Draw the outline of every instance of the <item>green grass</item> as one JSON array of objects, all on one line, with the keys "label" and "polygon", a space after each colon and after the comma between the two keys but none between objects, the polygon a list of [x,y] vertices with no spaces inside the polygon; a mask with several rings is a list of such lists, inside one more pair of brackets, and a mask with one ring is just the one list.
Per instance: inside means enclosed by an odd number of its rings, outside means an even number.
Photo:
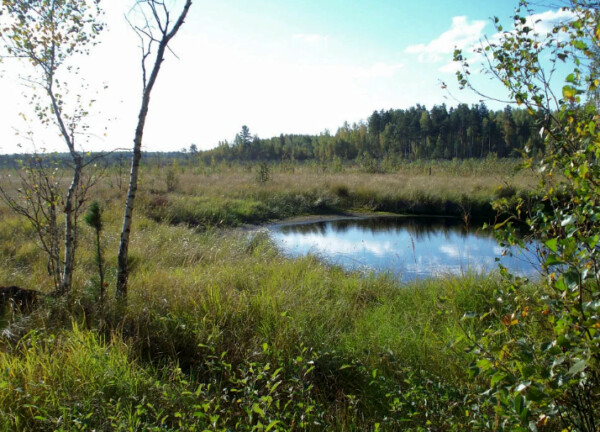
[{"label": "green grass", "polygon": [[[56,335],[40,331],[32,331],[25,336],[15,348],[0,354],[0,386],[2,390],[0,394],[0,427],[4,430],[84,430],[94,426],[117,429],[121,425],[136,425],[136,401],[143,402],[145,398],[161,397],[151,370],[138,367],[130,360],[128,347],[116,337],[106,343],[94,332],[84,331],[75,326],[71,329]],[[161,418],[153,418],[158,426]]]},{"label": "green grass", "polygon": [[148,168],[141,194],[145,214],[154,219],[202,227],[221,226],[234,226],[246,223],[258,223],[300,215],[362,211],[380,211],[400,213],[446,215],[461,217],[467,215],[473,221],[491,220],[495,214],[490,204],[491,199],[499,195],[509,198],[530,189],[536,181],[535,174],[516,171],[517,162],[492,160],[470,161],[418,162],[402,165],[395,171],[376,174],[362,172],[359,168],[350,166],[339,172],[325,169],[319,164],[272,166],[272,179],[263,184],[256,181],[255,166],[182,167],[178,172],[177,189],[167,195],[166,182],[158,171]]},{"label": "green grass", "polygon": [[[497,305],[495,293],[506,285],[498,275],[467,274],[402,284],[390,277],[358,274],[324,264],[313,256],[291,260],[282,256],[264,234],[214,228],[301,214],[392,206],[401,198],[425,208],[435,208],[451,196],[479,200],[496,190],[487,176],[458,165],[443,166],[443,175],[430,179],[427,168],[415,165],[393,174],[368,175],[352,171],[329,175],[311,171],[311,167],[296,167],[294,172],[274,172],[274,181],[258,186],[251,173],[238,168],[218,173],[180,172],[179,189],[167,195],[159,177],[145,173],[130,246],[131,270],[128,306],[108,301],[104,308],[99,308],[93,232],[82,224],[73,294],[63,299],[46,299],[31,317],[5,311],[0,346],[0,430],[268,430],[470,430],[473,421],[483,422],[494,411],[478,398],[486,383],[469,378],[470,353],[465,335],[482,331],[482,322],[462,319],[466,313],[482,313]],[[32,228],[0,206],[0,283],[51,291],[44,255],[35,245]],[[103,242],[106,253],[108,292],[113,292],[123,194],[106,184],[94,192],[105,208]],[[462,169],[473,174],[469,181],[451,180]],[[514,180],[520,191],[529,179]]]},{"label": "green grass", "polygon": [[[493,290],[501,284],[497,277],[472,275],[419,282],[404,286],[389,277],[364,276],[325,266],[313,257],[291,260],[282,257],[260,233],[250,240],[244,233],[212,231],[203,233],[139,218],[132,246],[133,266],[128,307],[124,310],[110,303],[102,315],[93,300],[97,292],[84,282],[72,300],[50,302],[27,322],[15,317],[11,329],[25,336],[5,340],[0,367],[11,372],[2,376],[1,385],[8,391],[0,404],[5,429],[77,429],[144,429],[164,423],[165,429],[251,430],[259,424],[276,423],[272,430],[374,429],[376,422],[392,430],[425,425],[438,410],[440,426],[448,422],[441,405],[452,402],[452,411],[474,385],[466,375],[469,361],[463,342],[451,347],[461,336],[461,318],[465,312],[487,310]],[[92,243],[82,251],[77,281],[93,271]],[[413,404],[427,401],[433,408],[416,411]],[[112,251],[117,238],[107,238]],[[220,416],[211,425],[210,416]],[[277,382],[279,390],[269,391]],[[460,409],[452,418],[456,423]]]}]

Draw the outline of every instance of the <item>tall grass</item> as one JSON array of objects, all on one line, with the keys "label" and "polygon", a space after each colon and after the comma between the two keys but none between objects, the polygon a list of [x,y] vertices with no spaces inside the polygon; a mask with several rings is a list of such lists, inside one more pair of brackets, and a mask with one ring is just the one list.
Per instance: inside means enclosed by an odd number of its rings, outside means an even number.
[{"label": "tall grass", "polygon": [[[0,402],[2,424],[7,430],[143,429],[152,428],[199,430],[263,430],[272,424],[272,430],[375,429],[377,424],[390,430],[422,427],[433,420],[440,427],[449,427],[449,418],[459,426],[469,421],[456,405],[477,387],[467,376],[469,357],[464,352],[462,316],[467,312],[487,310],[500,281],[496,276],[466,275],[401,285],[390,277],[349,273],[338,267],[328,267],[312,256],[292,260],[282,257],[264,235],[219,231],[197,232],[186,227],[166,225],[139,216],[131,247],[132,261],[130,299],[126,310],[109,303],[103,314],[94,306],[97,293],[84,277],[94,272],[92,233],[83,233],[77,277],[79,292],[70,301],[51,301],[26,321],[15,316],[8,330],[26,335],[4,339],[0,366],[5,372],[0,381],[6,396]],[[42,283],[41,275],[35,273],[21,279],[26,287]],[[114,250],[118,240],[114,234],[106,238],[107,251]],[[3,279],[19,269],[14,262],[3,270]],[[108,225],[117,221],[109,216]]]},{"label": "tall grass", "polygon": [[245,223],[257,223],[299,215],[359,211],[386,211],[399,213],[449,215],[477,220],[491,220],[495,214],[489,202],[496,196],[511,191],[510,197],[527,190],[536,182],[535,175],[516,171],[517,162],[511,161],[484,160],[478,161],[421,162],[408,163],[391,172],[375,174],[366,173],[355,167],[349,167],[341,171],[323,170],[321,166],[311,164],[273,167],[271,179],[266,182],[257,182],[253,171],[259,167],[247,166],[187,167],[179,172],[178,188],[169,195],[163,180],[151,168],[147,168],[147,181],[142,193],[145,213],[154,219],[203,227],[212,226],[233,226]]},{"label": "tall grass", "polygon": [[[481,331],[481,323],[462,320],[464,314],[487,311],[496,302],[494,293],[505,286],[499,275],[464,274],[402,285],[392,277],[360,274],[325,265],[313,256],[290,260],[280,255],[265,234],[213,228],[306,213],[392,208],[405,200],[415,210],[453,200],[464,206],[496,193],[498,180],[471,167],[448,165],[429,177],[428,168],[415,165],[391,174],[367,175],[346,167],[342,173],[327,174],[304,165],[285,172],[274,170],[272,180],[258,185],[251,171],[239,167],[207,173],[188,168],[179,171],[176,191],[167,193],[163,179],[146,168],[130,248],[131,270],[128,306],[107,302],[104,308],[98,307],[99,283],[95,278],[94,233],[81,224],[73,293],[66,299],[42,298],[41,307],[29,317],[5,309],[0,347],[0,430],[469,430],[475,417],[493,416],[493,409],[477,399],[481,383],[469,377],[470,356],[464,336]],[[30,228],[0,205],[0,282],[49,291],[52,285],[43,255],[36,245]],[[104,209],[104,245],[109,286],[113,287],[123,193],[107,184],[94,191]],[[516,177],[509,182],[518,190],[527,187],[530,177]],[[466,181],[452,177],[464,169]]]},{"label": "tall grass", "polygon": [[[500,195],[508,198],[528,190],[536,183],[536,175],[530,172],[517,171],[518,161],[487,159],[458,161],[417,161],[394,165],[393,170],[373,174],[361,171],[360,167],[349,165],[335,170],[327,164],[277,164],[269,168],[270,176],[269,181],[261,182],[256,181],[256,172],[261,165],[246,165],[186,166],[170,167],[168,180],[163,166],[148,165],[143,167],[139,188],[138,210],[156,220],[177,224],[181,223],[202,228],[235,226],[248,223],[254,224],[299,215],[361,211],[383,211],[416,214],[442,214],[479,220],[490,219],[495,215],[489,203],[492,198]],[[98,199],[103,206],[112,205],[122,206],[125,194],[121,179],[123,173],[118,166],[105,170],[103,179],[96,186],[94,199]],[[12,186],[7,182],[4,187]]]}]

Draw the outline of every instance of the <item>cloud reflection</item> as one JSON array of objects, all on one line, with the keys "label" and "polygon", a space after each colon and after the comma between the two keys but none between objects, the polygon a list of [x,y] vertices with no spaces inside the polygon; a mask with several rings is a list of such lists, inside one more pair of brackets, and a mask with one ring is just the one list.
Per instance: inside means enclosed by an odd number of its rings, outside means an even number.
[{"label": "cloud reflection", "polygon": [[462,274],[468,271],[489,272],[497,268],[497,260],[500,259],[503,265],[520,274],[536,274],[535,265],[517,256],[502,256],[504,250],[491,236],[475,232],[466,232],[455,220],[447,221],[442,218],[374,218],[370,219],[350,219],[273,227],[271,233],[272,237],[285,253],[295,257],[310,253],[315,254],[330,262],[342,265],[350,269],[370,269],[383,272],[391,272],[406,281],[418,278],[448,274]]}]

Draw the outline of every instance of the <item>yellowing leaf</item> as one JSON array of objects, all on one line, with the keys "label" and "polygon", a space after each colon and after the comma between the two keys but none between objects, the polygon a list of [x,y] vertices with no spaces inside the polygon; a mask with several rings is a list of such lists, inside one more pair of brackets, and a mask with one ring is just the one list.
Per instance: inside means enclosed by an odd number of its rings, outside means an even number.
[{"label": "yellowing leaf", "polygon": [[509,326],[513,326],[518,324],[519,322],[520,321],[516,318],[515,313],[511,313],[513,314],[506,314],[502,319],[502,324],[508,327]]},{"label": "yellowing leaf", "polygon": [[569,86],[564,86],[562,90],[563,96],[564,98],[568,99],[572,99],[575,97],[576,93],[575,89],[573,87]]}]

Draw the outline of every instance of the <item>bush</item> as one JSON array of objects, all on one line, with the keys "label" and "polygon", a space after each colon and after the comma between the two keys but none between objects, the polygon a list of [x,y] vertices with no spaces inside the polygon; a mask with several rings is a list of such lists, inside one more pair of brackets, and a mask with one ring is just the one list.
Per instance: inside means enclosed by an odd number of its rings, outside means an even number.
[{"label": "bush", "polygon": [[[538,193],[529,197],[517,196],[515,205],[506,199],[515,197],[515,191],[509,188],[501,189],[496,207],[512,216],[499,227],[498,235],[507,244],[523,244],[523,239],[516,235],[512,220],[528,226],[534,238],[543,245],[542,264],[546,282],[534,295],[524,289],[526,280],[506,274],[507,286],[494,295],[503,301],[483,316],[493,319],[483,334],[473,338],[477,358],[472,367],[473,375],[484,374],[489,381],[489,393],[496,403],[495,424],[507,430],[535,430],[546,426],[554,428],[561,422],[565,430],[597,431],[600,423],[600,291],[598,272],[600,264],[600,167],[597,162],[600,157],[597,128],[600,124],[597,71],[600,45],[600,8],[585,1],[572,0],[567,8],[574,18],[567,23],[559,24],[540,41],[525,24],[531,12],[526,1],[522,1],[514,16],[514,32],[505,32],[498,43],[491,43],[481,52],[488,55],[495,75],[505,84],[516,102],[525,106],[536,119],[544,138],[546,153],[539,166],[543,174]],[[540,60],[545,48],[573,67],[555,107],[555,98],[550,96],[550,84],[540,72]],[[459,72],[459,83],[469,86],[468,74]],[[583,58],[593,65],[585,74],[580,65]],[[467,67],[462,54],[458,51],[455,57]],[[531,157],[524,162],[526,167],[532,166],[534,162]]]},{"label": "bush", "polygon": [[259,184],[263,184],[267,182],[271,179],[271,170],[269,166],[266,162],[263,162],[259,164],[256,174],[256,180]]}]

